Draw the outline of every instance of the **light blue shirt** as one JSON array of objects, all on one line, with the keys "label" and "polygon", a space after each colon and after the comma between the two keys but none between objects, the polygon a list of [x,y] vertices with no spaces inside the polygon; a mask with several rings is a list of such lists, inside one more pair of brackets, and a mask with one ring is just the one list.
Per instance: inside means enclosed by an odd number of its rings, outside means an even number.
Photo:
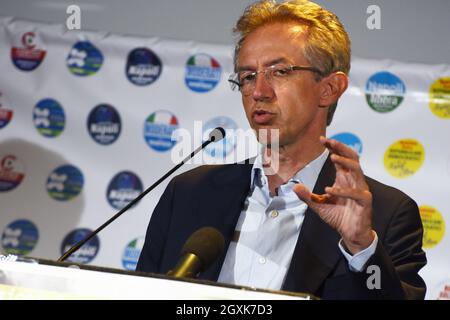
[{"label": "light blue shirt", "polygon": [[[237,223],[234,237],[230,243],[218,281],[231,284],[276,290],[280,290],[284,282],[301,229],[307,208],[307,204],[298,198],[292,188],[297,183],[302,183],[312,191],[320,172],[330,152],[326,149],[320,156],[311,162],[298,172],[285,184],[281,185],[276,196],[270,195],[267,176],[264,174],[261,155],[257,156],[251,172],[251,187]],[[352,271],[361,271],[365,264],[375,251],[378,239],[376,235],[373,243],[366,249],[353,256],[346,252],[342,246],[341,241],[337,244],[347,260]]]}]

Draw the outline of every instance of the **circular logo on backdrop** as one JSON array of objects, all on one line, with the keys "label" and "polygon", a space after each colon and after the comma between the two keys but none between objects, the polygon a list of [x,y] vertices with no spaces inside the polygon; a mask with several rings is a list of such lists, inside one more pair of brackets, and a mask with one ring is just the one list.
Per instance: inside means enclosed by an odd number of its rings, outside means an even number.
[{"label": "circular logo on backdrop", "polygon": [[38,241],[39,235],[38,230],[34,223],[28,220],[16,220],[8,225],[3,232],[1,242],[4,249],[5,253],[9,254],[18,255],[26,255],[32,251],[36,245]]},{"label": "circular logo on backdrop", "polygon": [[387,171],[393,176],[397,178],[406,178],[416,173],[423,164],[425,156],[425,150],[421,143],[413,139],[402,139],[391,145],[384,154],[384,165]]},{"label": "circular logo on backdrop", "polygon": [[154,82],[158,79],[162,71],[162,64],[160,59],[154,52],[149,49],[145,48],[136,48],[129,53],[126,66],[126,73],[128,80],[132,83],[136,85],[141,86],[149,85]]},{"label": "circular logo on backdrop", "polygon": [[47,180],[46,186],[48,194],[54,199],[60,201],[65,201],[70,200],[78,196],[82,189],[84,183],[84,179],[83,175],[79,169],[74,166],[70,165],[64,165],[57,168],[51,172]]},{"label": "circular logo on backdrop", "polygon": [[19,69],[23,71],[31,71],[37,68],[45,58],[46,52],[45,50],[39,48],[40,41],[36,33],[32,32],[25,32],[21,37],[20,42],[20,46],[13,46],[11,49],[11,56],[13,64]]},{"label": "circular logo on backdrop", "polygon": [[203,141],[207,140],[211,131],[216,127],[220,127],[224,128],[226,133],[225,138],[217,142],[212,143],[208,145],[205,149],[206,153],[212,157],[217,158],[224,158],[232,152],[236,147],[237,140],[235,134],[238,127],[234,120],[228,117],[224,116],[220,116],[211,119],[206,122],[203,127]]},{"label": "circular logo on backdrop", "polygon": [[78,76],[87,76],[95,74],[101,67],[103,63],[104,58],[100,50],[95,47],[91,42],[87,41],[79,41],[72,47],[66,59],[67,65],[71,73]]},{"label": "circular logo on backdrop", "polygon": [[125,270],[135,270],[137,265],[138,260],[144,244],[144,237],[140,237],[136,239],[135,239],[128,244],[125,249],[122,256],[122,264]]},{"label": "circular logo on backdrop", "polygon": [[132,172],[128,171],[124,171],[115,175],[111,181],[108,187],[106,196],[109,203],[112,207],[119,210],[123,208],[130,202],[138,196],[143,190],[143,186],[141,181],[137,175]]},{"label": "circular logo on backdrop", "polygon": [[12,190],[18,186],[22,181],[25,176],[25,172],[24,167],[21,161],[14,155],[10,154],[0,155],[0,192],[4,192]]},{"label": "circular logo on backdrop", "polygon": [[429,106],[433,114],[440,118],[446,119],[450,119],[450,77],[445,77],[437,80],[432,84],[430,88],[429,97],[430,101]]},{"label": "circular logo on backdrop", "polygon": [[1,91],[0,93],[0,129],[1,129],[7,126],[11,120],[13,116],[13,111],[10,109],[9,109],[3,105],[3,95]]},{"label": "circular logo on backdrop", "polygon": [[[100,245],[100,241],[97,235],[96,235],[91,239],[73,254],[66,259],[66,260],[74,263],[85,264],[91,262],[96,256],[99,250]],[[61,248],[61,255],[68,251],[71,247],[91,234],[92,230],[84,228],[80,228],[72,231],[65,237],[62,243]]]},{"label": "circular logo on backdrop", "polygon": [[176,143],[176,139],[172,137],[172,133],[179,127],[178,120],[172,113],[166,110],[160,110],[151,114],[146,120],[144,126],[144,136],[145,140],[150,147],[155,151],[162,152],[170,150]]},{"label": "circular logo on backdrop", "polygon": [[382,113],[393,111],[395,109],[400,105],[404,98],[406,90],[405,85],[401,79],[395,75],[389,72],[384,71],[376,73],[369,78],[366,84],[366,100],[370,107],[375,111]]},{"label": "circular logo on backdrop", "polygon": [[432,207],[427,205],[423,205],[419,207],[420,213],[421,218],[424,230],[423,239],[423,247],[428,249],[436,246],[443,239],[445,232],[445,223],[444,219],[442,215],[439,211]]},{"label": "circular logo on backdrop", "polygon": [[196,92],[202,93],[207,92],[215,88],[220,80],[221,76],[221,67],[217,60],[206,54],[197,54],[190,57],[187,61],[185,69],[185,82],[188,87],[192,90]]},{"label": "circular logo on backdrop", "polygon": [[343,132],[345,133],[340,133],[335,135],[330,138],[334,139],[345,144],[355,151],[359,156],[361,156],[363,148],[363,147],[362,143],[359,137],[354,134],[347,132]]},{"label": "circular logo on backdrop", "polygon": [[55,137],[60,135],[64,129],[65,125],[65,116],[64,111],[60,104],[56,100],[48,98],[49,99],[44,99],[38,102],[33,111],[33,121],[35,126],[39,133],[46,137]]},{"label": "circular logo on backdrop", "polygon": [[116,141],[120,134],[121,130],[121,121],[120,116],[116,109],[110,105],[106,104],[100,104],[93,109],[90,113],[88,117],[87,125],[88,131],[91,137],[98,143],[102,145],[107,145],[111,144]]}]

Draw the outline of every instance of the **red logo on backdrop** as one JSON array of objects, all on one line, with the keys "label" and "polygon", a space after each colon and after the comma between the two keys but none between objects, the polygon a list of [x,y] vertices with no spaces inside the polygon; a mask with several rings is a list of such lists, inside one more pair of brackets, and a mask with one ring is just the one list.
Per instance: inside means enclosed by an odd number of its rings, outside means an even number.
[{"label": "red logo on backdrop", "polygon": [[41,63],[45,57],[47,51],[37,48],[37,35],[33,32],[27,32],[22,35],[21,39],[22,47],[12,47],[11,52],[11,57],[14,64],[18,69],[25,71],[31,71],[37,68]]},{"label": "red logo on backdrop", "polygon": [[28,49],[33,49],[36,47],[35,38],[35,33],[33,32],[26,32],[22,37],[22,45]]},{"label": "red logo on backdrop", "polygon": [[9,191],[17,187],[22,181],[25,175],[24,173],[23,166],[16,156],[9,154],[3,157],[0,157],[0,192]]},{"label": "red logo on backdrop", "polygon": [[2,100],[1,102],[2,96],[2,92],[0,92],[0,129],[1,129],[7,125],[11,120],[13,115],[13,111],[5,108],[2,108]]}]

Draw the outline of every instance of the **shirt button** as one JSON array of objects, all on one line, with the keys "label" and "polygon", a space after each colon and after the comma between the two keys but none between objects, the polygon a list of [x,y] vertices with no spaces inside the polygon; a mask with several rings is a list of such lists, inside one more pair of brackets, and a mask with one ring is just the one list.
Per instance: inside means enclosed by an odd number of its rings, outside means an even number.
[{"label": "shirt button", "polygon": [[272,211],[271,211],[270,215],[273,219],[274,218],[278,217],[279,214],[278,211],[274,210]]},{"label": "shirt button", "polygon": [[259,263],[261,264],[265,264],[266,263],[266,259],[264,257],[260,257],[262,258],[259,258]]}]

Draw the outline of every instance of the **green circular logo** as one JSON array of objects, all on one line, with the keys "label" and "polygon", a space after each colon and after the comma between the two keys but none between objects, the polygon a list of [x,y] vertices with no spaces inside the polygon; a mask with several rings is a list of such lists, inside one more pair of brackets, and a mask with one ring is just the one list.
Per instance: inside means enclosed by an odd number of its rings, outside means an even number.
[{"label": "green circular logo", "polygon": [[366,99],[369,106],[375,111],[381,113],[385,113],[390,112],[397,108],[401,103],[403,101],[406,90],[405,85],[401,79],[395,75],[386,71],[376,73],[369,78],[366,84]]}]

